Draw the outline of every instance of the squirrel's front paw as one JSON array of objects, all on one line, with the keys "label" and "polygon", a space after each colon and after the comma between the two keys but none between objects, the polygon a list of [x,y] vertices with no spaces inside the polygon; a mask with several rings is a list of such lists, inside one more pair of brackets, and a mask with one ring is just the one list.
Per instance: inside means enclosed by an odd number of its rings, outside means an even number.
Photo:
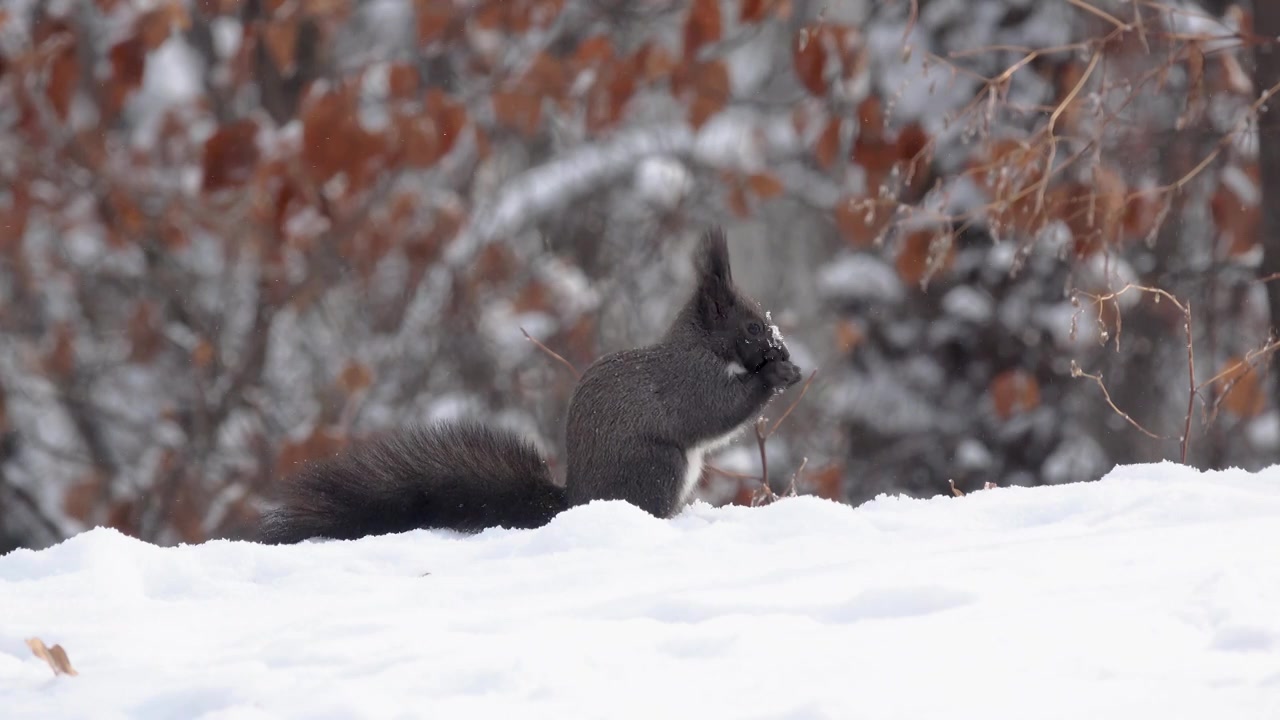
[{"label": "squirrel's front paw", "polygon": [[801,372],[795,364],[785,360],[768,362],[762,369],[761,373],[764,380],[769,387],[779,390],[786,389],[797,383],[801,378]]}]

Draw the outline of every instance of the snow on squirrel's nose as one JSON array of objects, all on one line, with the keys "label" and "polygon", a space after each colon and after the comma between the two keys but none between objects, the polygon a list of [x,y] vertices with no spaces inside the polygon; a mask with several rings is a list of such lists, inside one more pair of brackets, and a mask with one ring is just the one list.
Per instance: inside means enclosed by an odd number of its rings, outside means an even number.
[{"label": "snow on squirrel's nose", "polygon": [[784,345],[783,337],[777,325],[773,323],[771,316],[771,312],[766,312],[766,322],[770,333],[769,342],[770,346],[776,348],[781,349]]}]

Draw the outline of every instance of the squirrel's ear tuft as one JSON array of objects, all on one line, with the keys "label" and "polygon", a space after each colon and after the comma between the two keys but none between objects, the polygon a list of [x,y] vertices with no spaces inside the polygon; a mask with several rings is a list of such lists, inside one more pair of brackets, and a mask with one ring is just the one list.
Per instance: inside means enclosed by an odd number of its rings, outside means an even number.
[{"label": "squirrel's ear tuft", "polygon": [[732,283],[731,269],[727,247],[726,234],[721,226],[713,226],[703,233],[698,253],[697,262],[698,273],[703,281],[711,279],[717,280],[727,285]]}]

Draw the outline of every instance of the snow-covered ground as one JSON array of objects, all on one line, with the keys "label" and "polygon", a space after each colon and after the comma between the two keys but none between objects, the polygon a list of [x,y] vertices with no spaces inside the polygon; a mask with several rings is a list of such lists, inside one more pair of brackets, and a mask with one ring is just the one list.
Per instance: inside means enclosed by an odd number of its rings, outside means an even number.
[{"label": "snow-covered ground", "polygon": [[[925,501],[883,497],[856,509],[807,497],[756,509],[695,506],[674,520],[661,522],[619,502],[571,509],[542,530],[487,532],[471,538],[433,531],[281,548],[233,542],[160,549],[99,528],[41,552],[19,551],[0,558],[0,716],[7,718],[828,718],[1135,719],[1280,717],[1280,471],[1204,473],[1168,464],[1120,467],[1098,483],[1024,489],[1011,487]],[[57,677],[23,642],[28,636],[63,645],[79,675]]]}]

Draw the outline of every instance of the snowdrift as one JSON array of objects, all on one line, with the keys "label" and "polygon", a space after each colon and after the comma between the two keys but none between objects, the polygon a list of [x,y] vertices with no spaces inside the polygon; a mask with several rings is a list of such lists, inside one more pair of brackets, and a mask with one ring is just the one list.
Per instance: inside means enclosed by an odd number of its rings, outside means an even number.
[{"label": "snowdrift", "polygon": [[[40,552],[18,551],[0,558],[0,709],[4,718],[891,718],[1236,718],[1280,718],[1280,469],[1202,473],[1172,464],[1118,467],[1100,482],[1029,489],[1004,488],[926,500],[881,497],[856,509],[812,498],[789,499],[761,509],[693,506],[676,519],[662,522],[620,502],[575,507],[538,531],[493,530],[471,537],[423,531],[360,540],[273,547],[228,541],[161,549],[100,528]],[[30,636],[65,647],[78,676],[58,676],[25,645]]]}]

